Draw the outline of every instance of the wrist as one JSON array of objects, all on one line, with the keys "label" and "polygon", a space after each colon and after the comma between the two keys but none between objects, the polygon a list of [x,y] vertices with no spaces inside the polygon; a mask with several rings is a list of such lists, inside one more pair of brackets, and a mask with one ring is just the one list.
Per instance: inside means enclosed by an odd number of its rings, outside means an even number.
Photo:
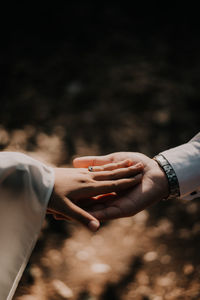
[{"label": "wrist", "polygon": [[164,171],[157,162],[153,159],[151,159],[152,167],[152,168],[154,171],[154,181],[155,181],[157,186],[160,191],[159,193],[160,199],[160,200],[168,198],[170,193],[169,183],[165,172]]}]

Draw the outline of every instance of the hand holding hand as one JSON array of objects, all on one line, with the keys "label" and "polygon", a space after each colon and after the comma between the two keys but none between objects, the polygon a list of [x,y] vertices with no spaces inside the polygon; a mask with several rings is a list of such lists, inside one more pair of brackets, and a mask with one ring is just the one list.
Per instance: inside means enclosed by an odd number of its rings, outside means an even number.
[{"label": "hand holding hand", "polygon": [[166,176],[162,170],[154,160],[140,153],[128,152],[120,152],[102,156],[86,157],[76,158],[73,163],[75,167],[79,167],[98,166],[93,169],[98,171],[100,165],[111,163],[117,163],[125,159],[129,159],[134,163],[142,162],[144,166],[143,177],[141,184],[133,187],[123,195],[113,200],[109,201],[98,201],[98,205],[95,205],[93,201],[88,205],[87,209],[93,216],[99,220],[107,220],[116,218],[125,217],[131,216],[139,212],[148,206],[168,196],[168,182]]},{"label": "hand holding hand", "polygon": [[98,220],[93,216],[79,207],[76,203],[84,203],[87,201],[95,202],[94,197],[100,195],[129,189],[138,184],[142,178],[143,165],[141,164],[133,166],[129,159],[113,163],[109,163],[108,165],[102,166],[97,170],[94,169],[93,172],[89,172],[88,169],[80,168],[76,169],[70,168],[55,168],[55,183],[53,192],[48,205],[48,212],[54,215],[58,219],[67,219],[69,218],[80,222],[88,227],[93,231],[97,230],[100,225]]}]

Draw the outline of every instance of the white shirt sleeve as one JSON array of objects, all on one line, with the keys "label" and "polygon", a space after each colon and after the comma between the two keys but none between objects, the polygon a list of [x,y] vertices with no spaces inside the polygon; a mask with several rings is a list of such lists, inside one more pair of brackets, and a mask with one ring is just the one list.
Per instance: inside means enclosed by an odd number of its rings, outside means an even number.
[{"label": "white shirt sleeve", "polygon": [[13,296],[36,241],[44,219],[47,205],[54,185],[54,174],[53,169],[30,157],[20,153],[10,152],[0,152],[0,300],[10,300]]},{"label": "white shirt sleeve", "polygon": [[175,172],[179,182],[180,192],[180,197],[184,199],[190,200],[195,198],[200,197],[200,132],[192,140],[187,143],[160,153],[166,158],[173,168]]}]

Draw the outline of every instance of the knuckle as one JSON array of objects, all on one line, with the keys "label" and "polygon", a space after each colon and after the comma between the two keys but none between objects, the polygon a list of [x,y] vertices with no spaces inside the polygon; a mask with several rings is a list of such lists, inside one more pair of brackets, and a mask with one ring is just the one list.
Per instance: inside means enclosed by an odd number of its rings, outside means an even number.
[{"label": "knuckle", "polygon": [[86,185],[90,184],[93,180],[93,179],[90,175],[89,177],[86,173],[86,176],[85,176],[81,178],[80,178],[79,182],[84,185]]},{"label": "knuckle", "polygon": [[91,182],[93,183],[99,180],[100,180],[101,177],[97,174],[93,174],[91,177]]},{"label": "knuckle", "polygon": [[135,178],[133,177],[131,177],[126,180],[127,184],[131,184],[131,183],[135,182]]},{"label": "knuckle", "polygon": [[99,166],[95,168],[99,171],[103,171],[106,170],[107,167],[105,166],[106,167],[100,166]]},{"label": "knuckle", "polygon": [[111,185],[112,189],[116,191],[119,189],[119,182],[115,181],[113,181]]},{"label": "knuckle", "polygon": [[116,179],[117,175],[121,172],[118,170],[114,170],[109,172],[110,177],[113,177],[111,178]]},{"label": "knuckle", "polygon": [[80,173],[84,175],[86,175],[88,172],[88,170],[84,168],[81,168]]},{"label": "knuckle", "polygon": [[80,179],[79,181],[80,185],[81,183],[82,185],[87,184],[88,180],[87,182],[87,179]]},{"label": "knuckle", "polygon": [[112,181],[116,180],[116,175],[110,174],[108,174],[107,179],[110,180],[114,180]]},{"label": "knuckle", "polygon": [[97,177],[99,176],[93,173],[92,172],[88,178],[88,183],[94,183],[95,182]]}]

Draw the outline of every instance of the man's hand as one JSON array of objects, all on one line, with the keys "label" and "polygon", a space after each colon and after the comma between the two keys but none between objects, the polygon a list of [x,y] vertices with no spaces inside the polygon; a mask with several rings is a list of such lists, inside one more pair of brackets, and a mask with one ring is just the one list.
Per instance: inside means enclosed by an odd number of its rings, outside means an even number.
[{"label": "man's hand", "polygon": [[110,163],[116,163],[128,159],[132,161],[135,164],[139,162],[142,162],[144,166],[144,175],[141,184],[135,186],[130,190],[123,195],[113,200],[107,201],[99,199],[97,206],[92,202],[88,205],[87,209],[93,216],[99,220],[107,220],[116,218],[132,216],[144,209],[148,206],[168,196],[168,182],[166,176],[162,170],[154,160],[140,153],[128,152],[117,152],[109,155],[92,157],[93,156],[88,157],[76,158],[73,163],[75,167],[80,167],[85,168],[89,166],[97,166],[96,169],[94,168],[93,169],[98,171],[100,167],[99,166]]},{"label": "man's hand", "polygon": [[[115,163],[111,163],[103,166],[98,170],[93,170],[93,172],[89,172],[88,169],[80,168],[76,169],[70,168],[58,168],[54,169],[55,173],[55,180],[54,189],[48,205],[48,213],[53,214],[56,219],[71,219],[79,221],[93,231],[97,230],[100,225],[97,219],[77,205],[77,203],[83,204],[88,202],[95,202],[98,195],[113,193],[115,194],[123,190],[129,189],[141,182],[143,166],[142,164],[133,165],[131,161],[126,159]],[[112,198],[115,195],[111,194]]]}]

